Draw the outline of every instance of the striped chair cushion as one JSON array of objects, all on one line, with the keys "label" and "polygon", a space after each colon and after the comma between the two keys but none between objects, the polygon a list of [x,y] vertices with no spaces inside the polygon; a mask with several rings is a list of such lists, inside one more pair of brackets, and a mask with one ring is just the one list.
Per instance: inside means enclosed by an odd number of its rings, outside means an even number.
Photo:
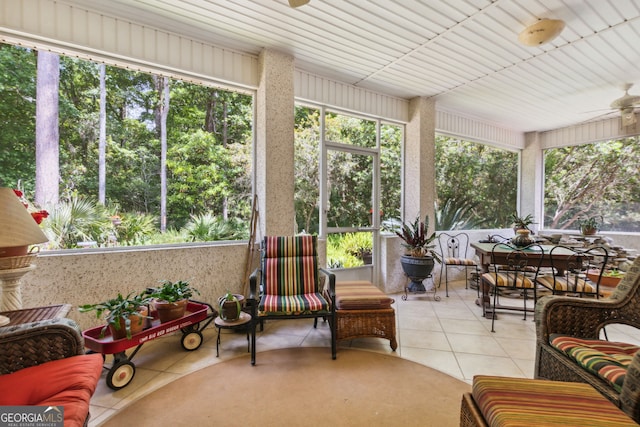
[{"label": "striped chair cushion", "polygon": [[319,290],[318,279],[317,244],[317,236],[266,236],[264,242],[262,264],[263,295],[258,306],[258,312],[259,316],[278,315],[290,315],[329,312],[329,302],[324,298]]},{"label": "striped chair cushion", "polygon": [[472,389],[473,398],[488,425],[493,427],[568,426],[582,427],[587,426],[595,427],[600,426],[605,427],[631,426],[638,425],[612,403],[604,397],[588,384],[580,383],[476,375],[473,380]]},{"label": "striped chair cushion", "polygon": [[537,282],[548,289],[563,292],[595,293],[596,289],[593,284],[580,278],[576,278],[569,281],[564,277],[556,276],[554,281],[554,276],[550,275],[542,275],[537,277]]},{"label": "striped chair cushion", "polygon": [[290,296],[264,295],[260,301],[258,307],[258,316],[281,315],[291,315],[306,314],[318,312],[320,313],[325,312],[329,313],[330,303],[319,293],[311,293],[307,294],[295,295]]},{"label": "striped chair cushion", "polygon": [[457,265],[472,266],[476,265],[475,261],[471,259],[460,258],[446,257],[447,258],[443,258],[443,260],[444,264],[449,265]]},{"label": "striped chair cushion", "polygon": [[595,340],[583,339],[560,335],[555,334],[550,337],[551,345],[564,353],[569,357],[576,361],[577,364],[610,384],[616,391],[620,392],[622,388],[627,370],[635,354],[640,348],[631,344],[601,340]]},{"label": "striped chair cushion", "polygon": [[[533,283],[531,279],[527,277],[524,277],[522,273],[518,273],[517,280],[514,280],[514,273],[501,272],[496,275],[496,273],[484,273],[481,278],[487,283],[488,283],[492,286],[505,287],[509,287],[526,288],[530,289],[533,288]],[[496,276],[497,278],[497,284],[496,281]]]},{"label": "striped chair cushion", "polygon": [[263,291],[265,295],[286,296],[295,296],[303,294],[313,294],[318,292],[318,272],[316,236],[306,236],[265,237],[262,271],[263,275]]},{"label": "striped chair cushion", "polygon": [[395,299],[389,297],[368,281],[349,281],[345,282],[340,282],[336,283],[336,309],[341,310],[358,310],[379,309],[390,308]]}]

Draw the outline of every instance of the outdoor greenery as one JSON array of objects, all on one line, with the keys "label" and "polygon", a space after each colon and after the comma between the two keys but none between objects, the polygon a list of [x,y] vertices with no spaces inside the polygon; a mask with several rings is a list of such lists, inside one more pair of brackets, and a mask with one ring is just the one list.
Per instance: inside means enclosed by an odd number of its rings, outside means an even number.
[{"label": "outdoor greenery", "polygon": [[577,146],[550,149],[545,151],[545,227],[555,229],[579,229],[581,219],[601,216],[605,219],[598,229],[614,231],[640,232],[640,171],[637,166],[640,162],[640,141],[638,136],[627,138]]},{"label": "outdoor greenery", "polygon": [[[46,208],[52,215],[42,224],[53,248],[76,248],[79,242],[94,242],[98,246],[155,244],[200,241],[247,239],[251,208],[253,99],[251,95],[109,66],[105,67],[105,92],[100,89],[102,64],[63,56],[59,57],[59,202]],[[402,165],[403,126],[327,111],[321,121],[321,109],[298,105],[295,109],[295,212],[298,232],[319,233],[320,148],[321,122],[325,124],[326,141],[366,152],[330,148],[327,153],[329,189],[328,223],[330,227],[367,227],[373,222],[373,159],[366,151],[378,150],[380,167],[380,222],[401,217],[401,185]],[[580,218],[602,216],[601,230],[640,231],[640,194],[639,177],[640,145],[637,137],[545,151],[545,228],[576,229]],[[439,134],[435,145],[435,230],[509,227],[516,207],[519,153]],[[36,150],[36,92],[38,51],[0,43],[0,185],[23,189],[29,200],[35,200],[37,167]],[[337,248],[345,234],[329,239],[329,258],[345,266],[362,262],[349,251]],[[105,201],[100,201],[100,123],[106,124],[104,159],[106,166]],[[105,120],[101,122],[100,95],[105,95]],[[166,172],[162,160],[166,155]]]}]

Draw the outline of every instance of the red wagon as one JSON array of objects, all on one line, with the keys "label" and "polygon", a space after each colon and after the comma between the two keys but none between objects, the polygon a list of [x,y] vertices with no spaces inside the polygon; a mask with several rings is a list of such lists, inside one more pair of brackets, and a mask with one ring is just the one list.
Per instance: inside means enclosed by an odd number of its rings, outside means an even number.
[{"label": "red wagon", "polygon": [[[103,325],[85,330],[83,334],[85,341],[85,345],[91,352],[102,353],[104,359],[106,354],[113,354],[113,363],[107,375],[106,382],[111,389],[118,390],[129,384],[135,375],[135,364],[131,361],[143,344],[152,340],[180,330],[182,332],[181,345],[186,351],[193,351],[199,348],[203,341],[202,330],[208,326],[216,317],[217,313],[210,304],[190,300],[187,305],[186,313],[183,317],[167,322],[161,323],[157,317],[157,312],[152,312],[151,326],[136,334],[132,335],[131,339],[124,338],[114,340],[107,329],[102,337]],[[131,355],[126,355],[126,350],[136,346]]]}]

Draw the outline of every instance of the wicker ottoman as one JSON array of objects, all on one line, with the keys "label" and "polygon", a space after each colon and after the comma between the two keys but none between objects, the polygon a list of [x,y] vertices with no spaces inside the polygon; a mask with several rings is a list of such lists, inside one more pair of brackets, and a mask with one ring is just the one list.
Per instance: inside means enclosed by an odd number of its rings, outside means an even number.
[{"label": "wicker ottoman", "polygon": [[474,377],[471,393],[465,393],[462,398],[461,409],[460,426],[497,426],[506,427],[525,426],[600,427],[638,426],[635,422],[588,384],[479,375]]},{"label": "wicker ottoman", "polygon": [[336,283],[336,301],[337,341],[366,337],[374,337],[388,339],[392,350],[395,351],[397,347],[395,310],[391,306],[395,299],[389,297],[368,281],[347,281]]}]

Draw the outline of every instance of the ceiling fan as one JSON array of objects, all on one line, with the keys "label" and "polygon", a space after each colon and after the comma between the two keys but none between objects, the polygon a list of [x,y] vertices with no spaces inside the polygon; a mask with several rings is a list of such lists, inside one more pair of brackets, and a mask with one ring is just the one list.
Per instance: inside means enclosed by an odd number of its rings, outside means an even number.
[{"label": "ceiling fan", "polygon": [[610,104],[610,108],[620,111],[622,126],[630,126],[636,124],[635,107],[640,107],[640,96],[630,95],[628,92],[633,85],[628,83],[623,86],[625,93],[622,97],[615,100]]}]

